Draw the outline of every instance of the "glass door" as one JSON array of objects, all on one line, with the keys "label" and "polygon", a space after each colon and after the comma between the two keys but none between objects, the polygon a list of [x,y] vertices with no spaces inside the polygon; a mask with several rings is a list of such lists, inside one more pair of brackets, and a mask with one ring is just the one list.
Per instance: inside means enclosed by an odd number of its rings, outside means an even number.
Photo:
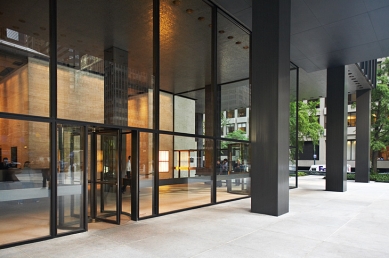
[{"label": "glass door", "polygon": [[99,128],[90,128],[88,137],[91,153],[90,151],[89,182],[89,194],[90,198],[89,209],[89,215],[91,220],[99,220],[117,224],[120,224],[120,210],[119,205],[120,183],[119,162],[119,130],[115,129]]}]

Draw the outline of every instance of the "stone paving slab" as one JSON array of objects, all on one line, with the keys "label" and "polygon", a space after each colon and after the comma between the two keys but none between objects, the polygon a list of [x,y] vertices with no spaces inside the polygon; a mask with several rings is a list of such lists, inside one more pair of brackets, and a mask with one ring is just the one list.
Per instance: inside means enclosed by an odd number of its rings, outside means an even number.
[{"label": "stone paving slab", "polygon": [[367,184],[348,181],[348,191],[341,193],[325,191],[325,181],[322,176],[308,176],[299,178],[299,188],[290,190],[290,212],[278,217],[250,213],[250,199],[245,199],[135,222],[131,221],[121,226],[107,225],[103,223],[91,223],[89,232],[63,237],[46,241],[0,250],[0,257],[140,257],[144,258],[177,257],[286,257],[389,257],[389,225],[387,218],[389,211],[389,184],[372,182]]}]

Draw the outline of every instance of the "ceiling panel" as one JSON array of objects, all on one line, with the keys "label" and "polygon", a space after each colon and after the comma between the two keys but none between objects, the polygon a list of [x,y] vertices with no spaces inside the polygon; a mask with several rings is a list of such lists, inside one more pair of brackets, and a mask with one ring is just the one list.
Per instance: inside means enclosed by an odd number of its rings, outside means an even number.
[{"label": "ceiling panel", "polygon": [[379,9],[374,10],[369,13],[370,18],[372,23],[378,40],[386,39],[389,38],[389,6],[387,6],[387,7]]},{"label": "ceiling panel", "polygon": [[349,48],[371,42],[376,41],[376,38],[373,27],[370,21],[369,15],[365,12],[364,14],[355,16],[344,20],[326,25],[324,27],[330,37],[334,39],[338,47],[341,49]]},{"label": "ceiling panel", "polygon": [[338,21],[366,12],[366,8],[365,4],[363,0],[310,0],[305,2],[318,20],[323,25],[331,23]]}]

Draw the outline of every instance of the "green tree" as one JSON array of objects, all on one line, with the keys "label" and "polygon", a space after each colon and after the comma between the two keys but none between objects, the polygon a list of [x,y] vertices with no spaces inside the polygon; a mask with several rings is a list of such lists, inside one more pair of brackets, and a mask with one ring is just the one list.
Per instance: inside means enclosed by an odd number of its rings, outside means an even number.
[{"label": "green tree", "polygon": [[370,147],[372,167],[372,173],[375,174],[377,173],[377,161],[379,152],[385,150],[389,143],[389,90],[388,85],[389,63],[389,59],[387,58],[381,63],[381,67],[377,68],[377,84],[376,88],[372,90],[371,95],[371,140]]},{"label": "green tree", "polygon": [[[248,137],[246,136],[246,132],[243,131],[239,129],[227,134],[226,137],[226,138],[238,140],[248,140]],[[221,146],[222,149],[224,149],[228,148],[228,142],[224,141],[222,141]]]},{"label": "green tree", "polygon": [[[290,105],[290,146],[292,147],[290,150],[290,160],[293,164],[295,161],[295,157],[296,151],[300,154],[303,150],[303,145],[304,141],[308,140],[312,140],[314,146],[318,145],[320,137],[324,134],[324,128],[320,124],[318,120],[316,107],[319,103],[319,101],[310,101],[306,103],[302,101],[297,101],[298,109],[298,119],[297,136],[296,133],[296,125],[297,121],[296,116],[296,102],[291,102]],[[296,146],[296,135],[298,144]]]}]

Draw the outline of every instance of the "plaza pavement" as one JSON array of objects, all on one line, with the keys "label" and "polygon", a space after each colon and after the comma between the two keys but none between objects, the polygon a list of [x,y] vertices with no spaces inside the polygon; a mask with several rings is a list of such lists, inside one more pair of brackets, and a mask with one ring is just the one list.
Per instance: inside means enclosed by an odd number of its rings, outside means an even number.
[{"label": "plaza pavement", "polygon": [[99,222],[91,224],[88,232],[58,238],[46,241],[0,250],[0,257],[123,257],[196,257],[200,258],[211,257],[329,257],[389,257],[389,183],[356,183],[348,180],[347,192],[325,192],[325,179],[321,176],[307,176],[299,178],[299,188],[290,190],[290,212],[278,217],[250,213],[250,198],[191,210],[136,222],[131,221],[119,226]]}]

